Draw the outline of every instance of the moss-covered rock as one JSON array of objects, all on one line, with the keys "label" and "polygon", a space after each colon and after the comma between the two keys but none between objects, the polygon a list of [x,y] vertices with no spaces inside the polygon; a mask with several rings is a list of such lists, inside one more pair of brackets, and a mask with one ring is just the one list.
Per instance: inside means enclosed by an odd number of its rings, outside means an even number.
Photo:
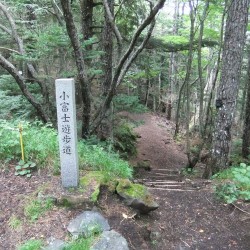
[{"label": "moss-covered rock", "polygon": [[136,167],[138,168],[142,168],[148,171],[152,170],[151,169],[151,165],[149,160],[146,160],[138,162]]},{"label": "moss-covered rock", "polygon": [[81,178],[80,179],[80,189],[82,189],[83,194],[89,198],[93,203],[97,202],[100,192],[100,187],[104,182],[105,177],[103,173],[100,171],[91,171],[86,174]]},{"label": "moss-covered rock", "polygon": [[92,202],[87,196],[80,194],[72,193],[70,194],[63,194],[56,198],[56,205],[67,207],[71,207],[78,208],[88,209],[94,206],[94,202]]},{"label": "moss-covered rock", "polygon": [[148,189],[144,186],[139,184],[135,184],[131,183],[128,179],[123,179],[121,180],[120,180],[116,188],[117,193],[122,197],[123,197],[128,205],[136,209],[141,213],[145,214],[158,208],[159,206],[154,200],[153,196],[149,193]]}]

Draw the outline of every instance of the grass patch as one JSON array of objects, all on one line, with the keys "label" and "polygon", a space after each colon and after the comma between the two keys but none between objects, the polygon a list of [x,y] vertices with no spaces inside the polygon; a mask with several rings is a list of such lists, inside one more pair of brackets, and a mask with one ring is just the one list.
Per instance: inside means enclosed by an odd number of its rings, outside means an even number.
[{"label": "grass patch", "polygon": [[12,229],[16,231],[19,231],[20,230],[22,226],[22,222],[19,218],[14,215],[12,215],[9,220],[8,224],[10,227]]},{"label": "grass patch", "polygon": [[79,150],[79,158],[80,166],[84,168],[85,167],[91,168],[91,170],[93,170],[102,171],[105,177],[106,182],[115,178],[131,178],[132,176],[132,169],[129,165],[127,161],[120,159],[118,154],[111,151],[109,152],[105,151],[104,148],[97,145],[93,145],[93,146],[85,144],[83,140],[78,144]]},{"label": "grass patch", "polygon": [[27,241],[16,249],[21,250],[40,250],[42,248],[43,244],[44,243],[40,240],[37,240],[31,239]]},{"label": "grass patch", "polygon": [[51,209],[52,208],[54,204],[52,199],[48,198],[43,200],[37,199],[31,199],[25,204],[24,211],[25,216],[32,222],[36,220],[47,211]]}]

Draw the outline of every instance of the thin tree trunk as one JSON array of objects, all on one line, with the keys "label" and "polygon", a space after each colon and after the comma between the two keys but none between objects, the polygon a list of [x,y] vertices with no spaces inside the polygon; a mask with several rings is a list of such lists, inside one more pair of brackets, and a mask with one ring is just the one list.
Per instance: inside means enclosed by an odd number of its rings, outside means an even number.
[{"label": "thin tree trunk", "polygon": [[[176,52],[172,52],[170,53],[169,72],[169,82],[170,84],[169,89],[167,92],[167,107],[166,111],[167,113],[167,117],[165,117],[169,120],[171,120],[172,116],[173,101],[173,97],[172,97],[174,92],[176,81]],[[179,0],[175,0],[174,4],[175,4],[174,16],[173,35],[177,35],[178,34],[179,22]]]},{"label": "thin tree trunk", "polygon": [[200,86],[200,90],[199,107],[199,131],[201,138],[204,134],[204,117],[203,113],[204,113],[203,107],[204,97],[204,84],[202,66],[202,43],[204,28],[204,23],[206,18],[210,0],[206,0],[205,6],[203,10],[203,13],[200,19],[200,30],[198,44],[198,70]]},{"label": "thin tree trunk", "polygon": [[[188,59],[186,69],[186,73],[184,81],[180,89],[178,103],[177,103],[176,122],[175,132],[174,137],[175,137],[178,135],[179,131],[179,120],[181,101],[182,92],[186,87],[187,93],[189,96],[189,91],[186,85],[188,85],[190,77],[192,64],[193,56],[193,43],[195,34],[194,25],[195,21],[194,10],[194,6],[193,6],[191,1],[189,1],[190,13],[190,21],[191,25],[190,32],[190,45],[188,55]],[[189,123],[190,119],[189,115],[191,114],[187,114],[187,119],[186,119],[188,124],[187,129],[188,129],[187,134],[189,134]],[[187,105],[188,111],[190,107],[189,108],[190,103],[188,101]],[[187,142],[189,141],[187,137]],[[188,154],[188,159],[189,157],[189,152]]]},{"label": "thin tree trunk", "polygon": [[187,96],[186,100],[187,104],[186,123],[186,139],[187,155],[189,164],[190,165],[186,167],[193,167],[192,164],[191,154],[190,149],[190,131],[189,127],[190,119],[190,90],[189,81],[191,73],[192,62],[193,58],[193,44],[195,33],[195,26],[194,28],[195,22],[195,12],[194,7],[191,0],[189,1],[190,13],[190,20],[191,24],[190,33],[190,46],[188,56],[188,62],[186,74],[184,82],[185,82],[186,86],[186,92]]}]

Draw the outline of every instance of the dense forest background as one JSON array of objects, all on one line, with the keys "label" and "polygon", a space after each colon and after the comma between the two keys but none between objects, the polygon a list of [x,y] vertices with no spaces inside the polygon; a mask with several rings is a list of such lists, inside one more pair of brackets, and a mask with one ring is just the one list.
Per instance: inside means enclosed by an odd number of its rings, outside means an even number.
[{"label": "dense forest background", "polygon": [[[105,0],[101,1],[87,0],[64,1],[50,0],[31,1],[25,0],[6,0],[0,2],[0,98],[0,119],[6,120],[21,119],[33,120],[37,118],[46,123],[52,123],[56,128],[55,88],[54,83],[57,78],[75,78],[76,84],[77,114],[81,138],[87,138],[94,134],[103,140],[113,136],[113,131],[116,124],[116,114],[123,110],[143,113],[146,109],[163,113],[167,118],[175,122],[175,139],[185,134],[187,153],[189,163],[187,167],[193,168],[202,157],[208,157],[207,166],[203,177],[207,177],[221,169],[226,168],[231,164],[230,154],[233,139],[243,149],[237,161],[248,161],[250,141],[250,58],[247,30],[249,0],[173,0],[144,1],[120,0]],[[207,150],[208,156],[204,155]]]}]

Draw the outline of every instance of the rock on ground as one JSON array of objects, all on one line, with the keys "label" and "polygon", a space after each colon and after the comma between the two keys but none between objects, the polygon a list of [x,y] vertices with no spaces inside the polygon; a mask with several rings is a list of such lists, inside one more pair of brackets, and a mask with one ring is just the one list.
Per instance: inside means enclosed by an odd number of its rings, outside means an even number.
[{"label": "rock on ground", "polygon": [[79,215],[69,223],[67,229],[73,236],[77,236],[82,235],[87,238],[88,237],[96,233],[100,233],[101,232],[110,230],[110,227],[107,220],[98,212],[92,211],[84,211],[83,213]]},{"label": "rock on ground", "polygon": [[125,238],[115,231],[113,230],[109,231],[106,231],[101,234],[100,238],[91,248],[91,250],[129,250],[127,242]]}]

